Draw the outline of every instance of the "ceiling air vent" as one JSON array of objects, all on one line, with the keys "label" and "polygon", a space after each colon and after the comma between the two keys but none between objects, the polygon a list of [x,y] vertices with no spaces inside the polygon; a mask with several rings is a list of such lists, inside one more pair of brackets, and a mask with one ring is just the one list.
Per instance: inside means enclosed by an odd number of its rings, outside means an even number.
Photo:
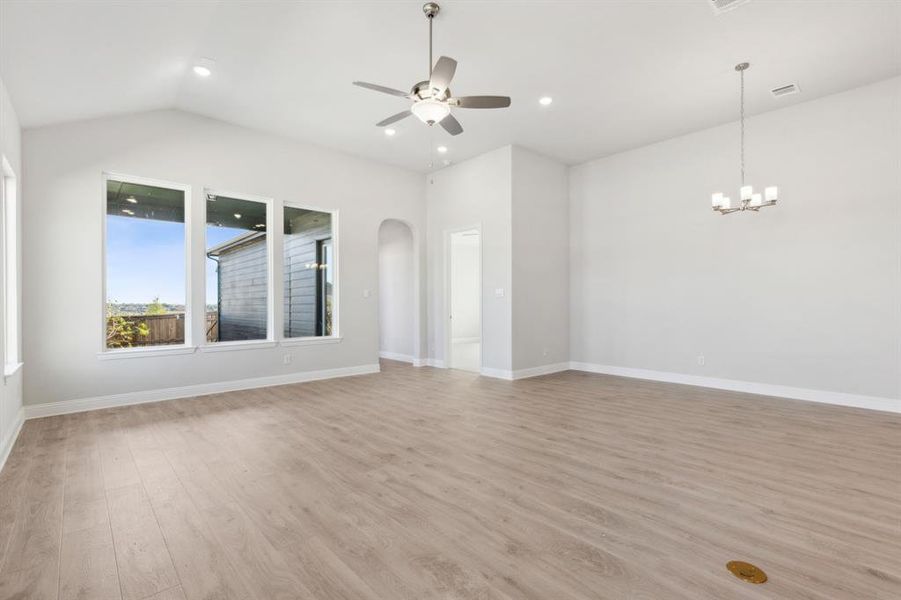
[{"label": "ceiling air vent", "polygon": [[777,87],[772,89],[771,92],[774,97],[778,97],[800,93],[799,87],[795,84],[788,84],[783,86]]},{"label": "ceiling air vent", "polygon": [[715,14],[721,14],[731,10],[749,2],[751,0],[708,0]]}]

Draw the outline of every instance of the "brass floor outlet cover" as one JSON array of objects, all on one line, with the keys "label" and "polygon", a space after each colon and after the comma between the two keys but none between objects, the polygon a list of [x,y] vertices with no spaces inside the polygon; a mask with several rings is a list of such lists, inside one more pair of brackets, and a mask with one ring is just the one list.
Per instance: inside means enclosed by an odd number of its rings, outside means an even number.
[{"label": "brass floor outlet cover", "polygon": [[767,581],[767,575],[762,569],[752,564],[741,561],[731,561],[726,564],[727,569],[738,578],[751,583],[760,584]]}]

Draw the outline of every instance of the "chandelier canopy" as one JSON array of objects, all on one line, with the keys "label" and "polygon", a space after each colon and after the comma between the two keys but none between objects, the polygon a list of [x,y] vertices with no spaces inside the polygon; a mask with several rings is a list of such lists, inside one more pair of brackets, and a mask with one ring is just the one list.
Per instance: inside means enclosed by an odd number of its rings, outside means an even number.
[{"label": "chandelier canopy", "polygon": [[720,192],[712,194],[712,210],[725,214],[748,210],[756,212],[763,207],[776,205],[779,189],[775,186],[765,187],[763,195],[755,193],[752,186],[745,183],[745,122],[744,99],[744,72],[751,66],[746,61],[735,66],[735,70],[740,73],[740,120],[741,134],[740,138],[741,158],[741,183],[739,201],[734,204],[731,198]]}]

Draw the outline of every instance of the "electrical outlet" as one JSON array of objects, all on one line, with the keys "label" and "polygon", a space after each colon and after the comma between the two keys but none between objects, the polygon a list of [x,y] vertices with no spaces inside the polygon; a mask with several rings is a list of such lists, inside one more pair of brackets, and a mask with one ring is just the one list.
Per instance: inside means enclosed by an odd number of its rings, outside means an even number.
[{"label": "electrical outlet", "polygon": [[697,358],[697,364],[700,366],[704,366],[705,364],[705,356],[703,355],[699,355]]},{"label": "electrical outlet", "polygon": [[291,354],[284,354],[283,357],[283,365],[287,365],[291,364],[293,358]]}]

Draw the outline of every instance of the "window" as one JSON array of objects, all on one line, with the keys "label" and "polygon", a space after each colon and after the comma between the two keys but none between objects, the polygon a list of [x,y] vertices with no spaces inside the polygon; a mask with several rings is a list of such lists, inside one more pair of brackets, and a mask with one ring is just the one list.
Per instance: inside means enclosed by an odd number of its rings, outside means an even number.
[{"label": "window", "polygon": [[270,201],[238,198],[208,191],[206,205],[207,216],[206,221],[206,339],[208,343],[232,342],[269,339],[270,264],[269,237],[267,233]]},{"label": "window", "polygon": [[284,338],[335,336],[337,332],[335,284],[335,255],[333,241],[333,214],[314,210],[284,206]]},{"label": "window", "polygon": [[19,367],[20,362],[19,333],[18,249],[18,217],[16,177],[5,156],[2,160],[2,186],[0,186],[0,201],[2,212],[3,242],[3,302],[4,346],[5,374],[9,374]]},{"label": "window", "polygon": [[105,207],[105,350],[129,348],[180,345],[186,343],[186,324],[188,311],[186,307],[186,202],[187,188],[143,179],[107,176]]}]

